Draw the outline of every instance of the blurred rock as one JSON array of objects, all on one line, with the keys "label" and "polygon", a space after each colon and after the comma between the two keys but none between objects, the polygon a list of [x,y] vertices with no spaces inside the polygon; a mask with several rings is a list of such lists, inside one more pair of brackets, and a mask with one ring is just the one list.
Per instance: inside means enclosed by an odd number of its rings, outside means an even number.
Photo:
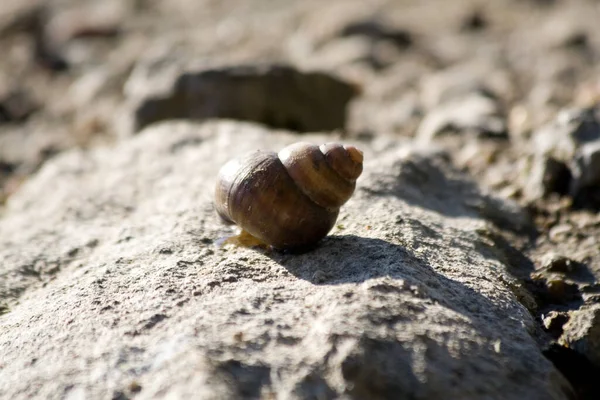
[{"label": "blurred rock", "polygon": [[36,103],[27,92],[18,89],[17,91],[13,91],[0,98],[0,123],[13,122],[23,122],[32,114],[37,110],[38,106]]},{"label": "blurred rock", "polygon": [[71,102],[75,105],[82,107],[89,105],[93,101],[97,99],[102,91],[107,91],[107,87],[110,88],[111,84],[111,71],[107,68],[96,68],[79,77],[70,85],[67,95]]},{"label": "blurred rock", "polygon": [[425,109],[430,110],[442,104],[473,95],[479,95],[496,100],[510,100],[515,94],[514,83],[509,73],[504,68],[499,68],[497,64],[503,64],[502,56],[491,52],[489,59],[475,59],[471,61],[463,62],[437,72],[430,72],[421,78],[419,84],[421,91],[421,101]]},{"label": "blurred rock", "polygon": [[403,49],[413,45],[413,37],[407,30],[389,27],[380,22],[372,20],[365,20],[351,23],[343,28],[339,35],[343,37],[360,35],[358,36],[364,36],[374,41],[384,40],[388,41],[397,47]]},{"label": "blurred rock", "polygon": [[516,104],[510,108],[507,118],[507,124],[509,133],[510,141],[516,145],[520,146],[527,143],[534,124],[532,120],[532,116],[530,111],[527,106],[520,104]]},{"label": "blurred rock", "polygon": [[369,41],[362,37],[347,37],[345,38],[336,38],[326,42],[323,46],[307,55],[302,55],[301,59],[295,60],[298,64],[312,68],[323,68],[329,70],[337,70],[351,64],[355,64],[360,62],[367,61],[372,51],[372,45]]},{"label": "blurred rock", "polygon": [[596,108],[581,108],[562,111],[555,120],[534,133],[531,140],[530,147],[532,152],[530,166],[527,172],[524,192],[527,199],[532,200],[539,199],[552,192],[563,194],[569,193],[573,197],[577,196],[582,188],[596,185],[599,181],[600,166],[597,154],[600,148],[600,121],[599,117],[600,109]]},{"label": "blurred rock", "polygon": [[420,115],[420,110],[416,93],[408,91],[402,95],[390,100],[384,99],[377,100],[372,97],[362,96],[351,103],[351,118],[349,122],[349,127],[354,133],[379,132],[405,132],[407,129],[417,125]]},{"label": "blurred rock", "polygon": [[561,111],[557,116],[555,120],[536,131],[532,137],[532,150],[537,154],[550,155],[559,161],[566,163],[570,163],[577,151],[583,144],[600,139],[600,108],[575,108]]},{"label": "blurred rock", "polygon": [[61,53],[61,48],[46,34],[46,27],[51,11],[51,5],[47,2],[36,0],[26,0],[21,2],[11,2],[7,7],[4,3],[0,8],[0,41],[4,37],[9,37],[13,35],[24,34],[28,35],[33,42],[33,46],[28,46],[28,50],[32,53],[33,60],[39,65],[52,71],[64,71],[68,66]]},{"label": "blurred rock", "polygon": [[336,38],[328,41],[322,46],[307,55],[300,57],[296,56],[292,57],[293,62],[309,70],[314,69],[330,71],[334,71],[342,74],[350,74],[346,71],[362,67],[371,70],[380,71],[392,66],[401,58],[403,54],[402,50],[389,41],[373,41],[362,36],[352,35],[353,36]]},{"label": "blurred rock", "polygon": [[64,72],[69,68],[69,64],[65,58],[63,52],[62,44],[54,40],[54,38],[47,34],[46,27],[50,12],[47,7],[37,14],[31,29],[31,35],[34,43],[33,50],[33,57],[38,65],[48,70],[55,72]]},{"label": "blurred rock", "polygon": [[23,0],[21,1],[12,1],[4,2],[0,8],[0,37],[12,34],[17,32],[28,31],[35,22],[41,9],[43,8],[44,2],[40,0]]},{"label": "blurred rock", "polygon": [[[165,93],[148,94],[134,100],[134,130],[138,130],[154,122],[170,119],[185,119],[202,120],[210,118],[227,118],[259,122],[274,128],[284,128],[300,132],[313,131],[323,131],[343,128],[346,123],[346,108],[350,100],[358,93],[354,86],[326,73],[316,72],[303,72],[288,66],[278,65],[250,65],[248,66],[228,66],[180,73]],[[134,72],[132,80],[126,84],[129,88],[150,83],[140,81],[138,73]],[[161,86],[170,80],[163,78]]]},{"label": "blurred rock", "polygon": [[423,108],[420,103],[418,89],[414,86],[422,76],[426,75],[432,71],[421,57],[404,57],[403,61],[397,63],[365,80],[359,80],[360,84],[364,83],[364,89],[359,97],[351,103],[348,126],[349,132],[396,133],[404,137],[412,137],[422,118]]},{"label": "blurred rock", "polygon": [[576,271],[579,267],[579,263],[564,256],[553,254],[549,254],[543,261],[542,268],[543,268],[550,272],[557,272],[566,274],[570,274]]},{"label": "blurred rock", "polygon": [[[32,18],[27,31],[31,34],[34,44],[33,48],[34,58],[39,65],[51,71],[58,72],[63,72],[72,67],[82,63],[82,58],[86,58],[96,46],[87,39],[108,38],[115,38],[121,31],[121,26],[126,19],[129,3],[115,0],[106,0],[108,1],[68,4],[47,4],[38,11]],[[87,43],[77,43],[85,40]],[[87,55],[82,57],[83,52]]]},{"label": "blurred rock", "polygon": [[576,31],[565,37],[562,46],[566,48],[578,49],[583,50],[587,50],[590,44],[589,41],[588,36],[586,32]]},{"label": "blurred rock", "polygon": [[[4,205],[7,199],[13,192],[14,187],[11,187],[11,179],[14,183],[14,176],[17,169],[15,165],[4,161],[0,159],[0,206]],[[0,311],[0,316],[2,313]]]},{"label": "blurred rock", "polygon": [[65,128],[62,124],[58,123],[51,124],[46,122],[41,124],[36,117],[22,123],[3,124],[0,128],[0,162],[8,164],[13,167],[14,171],[25,176],[34,172],[48,159],[57,153],[67,148],[74,146],[76,139],[70,130]]},{"label": "blurred rock", "polygon": [[468,204],[478,211],[480,215],[493,223],[500,228],[511,230],[517,232],[526,232],[531,230],[532,226],[532,222],[530,217],[527,212],[520,207],[517,203],[508,199],[504,199],[494,195],[489,194],[481,196],[483,201]]},{"label": "blurred rock", "polygon": [[585,189],[589,189],[600,188],[600,139],[593,142],[587,143],[581,146],[575,155],[570,165],[573,179],[572,179],[569,191],[570,195],[576,198]]},{"label": "blurred rock", "polygon": [[532,200],[541,198],[551,193],[555,193],[564,194],[568,193],[569,185],[571,181],[571,173],[567,165],[551,157],[543,156],[534,156],[532,162],[525,189],[525,192],[528,199]]},{"label": "blurred rock", "polygon": [[483,11],[484,10],[474,10],[463,19],[460,26],[460,31],[467,32],[478,32],[483,30],[488,27],[488,21]]},{"label": "blurred rock", "polygon": [[[445,131],[450,132],[468,133],[478,137],[508,138],[506,116],[501,101],[509,99],[513,96],[513,88],[508,75],[506,71],[497,67],[489,60],[476,60],[464,62],[438,72],[429,74],[423,77],[420,82],[421,96],[421,102],[427,112],[416,134],[417,140],[425,142],[430,141],[437,135]],[[490,54],[490,58],[501,62],[501,56]]]},{"label": "blurred rock", "polygon": [[499,105],[493,98],[478,94],[467,95],[467,96],[450,100],[435,108],[426,115],[420,125],[416,134],[416,139],[421,142],[425,143],[434,139],[437,135],[447,132],[455,132],[463,134],[473,134],[479,137],[507,138],[506,122]]},{"label": "blurred rock", "polygon": [[90,38],[113,38],[120,33],[122,24],[127,16],[127,2],[111,0],[104,0],[101,2],[91,2],[87,4],[76,4],[75,6],[56,9],[49,17],[45,27],[45,34],[54,42],[60,45],[63,45],[72,40]]},{"label": "blurred rock", "polygon": [[597,78],[586,81],[579,84],[574,96],[576,105],[584,107],[592,107],[596,105],[600,104],[600,73],[596,73]]}]

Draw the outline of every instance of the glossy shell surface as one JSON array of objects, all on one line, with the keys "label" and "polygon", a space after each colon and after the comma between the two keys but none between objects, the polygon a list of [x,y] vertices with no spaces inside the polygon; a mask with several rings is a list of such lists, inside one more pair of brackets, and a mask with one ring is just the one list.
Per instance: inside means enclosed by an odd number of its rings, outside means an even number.
[{"label": "glossy shell surface", "polygon": [[[236,224],[249,233],[264,242],[278,249],[288,249],[308,246],[320,240],[331,230],[337,218],[340,206],[348,200],[354,191],[356,179],[362,171],[362,153],[354,147],[331,144],[317,146],[305,143],[296,143],[285,148],[278,153],[257,151],[231,161],[222,167],[219,173],[215,194],[215,207],[221,217]],[[343,167],[333,167],[338,164]]]}]

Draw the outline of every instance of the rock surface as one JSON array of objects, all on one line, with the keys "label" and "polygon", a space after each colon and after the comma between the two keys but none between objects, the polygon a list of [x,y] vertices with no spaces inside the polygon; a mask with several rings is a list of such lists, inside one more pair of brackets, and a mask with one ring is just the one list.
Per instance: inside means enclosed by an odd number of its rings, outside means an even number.
[{"label": "rock surface", "polygon": [[587,189],[596,190],[600,189],[600,138],[599,140],[583,145],[579,150],[572,161],[571,168],[573,179],[570,186],[570,194],[574,197],[581,195],[582,191]]},{"label": "rock surface", "polygon": [[[409,370],[380,356],[382,347],[392,353],[399,342],[410,354],[411,371],[396,381],[419,392],[432,369],[459,372],[462,390],[477,360],[501,360],[426,332],[422,347],[414,336],[379,346],[369,340],[386,340],[397,332],[418,333],[422,320],[409,314],[407,327],[399,331],[394,317],[384,333],[383,323],[338,316],[352,306],[346,298],[335,304],[339,284],[330,284],[347,278],[356,284],[358,316],[382,303],[396,317],[394,301],[375,299],[364,282],[388,267],[394,285],[426,281],[426,298],[456,298],[430,285],[435,279],[403,269],[412,256],[426,260],[413,262],[461,283],[467,282],[477,295],[489,296],[488,286],[467,273],[481,268],[480,258],[501,263],[510,274],[483,273],[495,287],[511,289],[491,301],[529,310],[520,320],[534,333],[536,347],[524,352],[542,375],[542,354],[569,380],[577,399],[600,399],[596,319],[591,311],[600,303],[600,193],[598,171],[598,105],[600,100],[600,9],[597,0],[7,0],[0,5],[0,356],[10,355],[10,365],[0,357],[0,378],[26,377],[12,386],[0,379],[1,397],[364,397],[360,376],[380,376],[371,397],[398,397],[377,388],[386,387],[392,373]],[[361,187],[343,218],[376,222],[349,226],[343,221],[312,255],[273,255],[209,244],[232,230],[217,223],[209,209],[212,174],[223,159],[248,148],[275,148],[304,138],[237,124],[249,136],[226,145],[199,125],[167,124],[162,139],[131,139],[136,108],[146,101],[167,100],[155,111],[166,118],[193,118],[198,99],[179,103],[186,109],[169,109],[178,78],[191,74],[214,89],[211,96],[233,116],[296,129],[322,126],[323,112],[342,109],[341,103],[326,94],[317,94],[311,72],[349,83],[361,90],[347,105],[346,118],[336,117],[341,131],[325,132],[317,140],[358,142],[371,159]],[[219,335],[228,325],[202,313],[202,306],[212,311],[228,299],[243,298],[233,288],[245,280],[261,280],[253,268],[265,268],[265,279],[247,290],[257,306],[248,310],[277,315],[287,312],[281,327],[275,323],[260,329],[252,316],[248,324],[253,336],[235,333],[236,348]],[[250,66],[262,90],[278,79],[258,66],[288,65],[310,92],[311,107],[287,79],[285,88],[264,102],[240,101],[248,96],[231,83],[231,70]],[[294,338],[307,338],[299,324],[330,319],[347,331],[364,327],[365,337],[352,334],[346,347],[322,332],[294,344]],[[294,296],[256,301],[266,291],[264,284],[283,285],[277,274],[293,282]],[[173,146],[173,165],[188,157],[203,169],[193,176],[166,164],[160,146]],[[470,309],[453,307],[470,321],[468,343],[489,343]],[[422,150],[406,157],[404,146],[431,125]],[[345,276],[341,267],[348,249],[364,248]],[[329,311],[312,313],[299,298],[308,293]],[[374,371],[361,375],[344,359],[368,360]],[[501,352],[503,366],[521,365],[522,352]],[[470,257],[469,268],[448,272],[445,264]],[[161,364],[153,356],[184,348],[184,353]],[[358,263],[375,266],[373,276],[358,278]],[[463,335],[462,324],[456,332],[428,323],[445,337]],[[548,387],[531,382],[526,389],[539,396]],[[290,338],[285,359],[263,360],[282,353],[280,345]],[[247,342],[254,360],[236,356]],[[438,357],[432,348],[448,349],[454,360]],[[192,289],[201,271],[212,280]],[[467,220],[486,225],[472,234]],[[103,390],[93,385],[97,376],[109,383]],[[309,350],[335,348],[336,353],[323,354]],[[456,128],[455,135],[439,135],[447,127]],[[481,304],[466,292],[464,303]],[[486,323],[496,329],[497,311]],[[205,71],[219,72],[207,84]],[[187,177],[185,183],[175,183],[170,176]],[[449,222],[459,224],[450,238]],[[247,113],[227,109],[235,103]],[[286,111],[264,116],[256,111]],[[591,129],[597,138],[578,134]],[[435,245],[436,257],[424,257]],[[365,244],[364,237],[385,241]],[[261,305],[284,304],[264,311]],[[298,388],[281,388],[280,381]],[[202,150],[198,160],[189,154]],[[392,258],[378,255],[399,252]]]},{"label": "rock surface", "polygon": [[416,139],[424,143],[432,141],[435,136],[445,132],[449,132],[472,133],[477,135],[504,138],[506,138],[506,126],[498,105],[494,99],[478,94],[474,94],[459,98],[455,98],[439,106],[426,115],[420,125],[416,135]]},{"label": "rock surface", "polygon": [[[7,398],[52,397],[89,397],[183,398],[191,395],[206,398],[440,398],[499,398],[569,399],[570,386],[539,350],[537,325],[524,304],[536,305],[510,270],[519,267],[488,239],[493,228],[471,205],[488,201],[473,183],[451,168],[443,154],[412,150],[382,137],[378,145],[361,144],[367,163],[356,194],[343,209],[334,231],[314,251],[298,255],[265,252],[226,245],[219,248],[214,242],[232,233],[215,215],[211,201],[214,175],[225,160],[258,147],[277,149],[297,139],[293,135],[268,131],[253,125],[223,121],[204,124],[166,123],[151,128],[114,148],[101,148],[88,153],[72,151],[50,162],[10,200],[0,226],[2,297],[7,304],[0,331],[0,395]],[[322,142],[330,137],[309,135],[306,140]]]},{"label": "rock surface", "polygon": [[564,326],[564,332],[559,340],[565,346],[576,349],[579,353],[583,354],[592,362],[600,367],[600,306],[596,305],[580,309],[573,313],[570,320]]},{"label": "rock surface", "polygon": [[600,179],[596,152],[600,142],[600,108],[593,108],[564,110],[559,114],[555,120],[535,132],[532,138],[531,149],[533,153],[527,182],[525,186],[526,196],[531,200],[540,198],[552,192],[564,194],[568,193],[574,198],[578,197],[582,189],[597,186]]}]

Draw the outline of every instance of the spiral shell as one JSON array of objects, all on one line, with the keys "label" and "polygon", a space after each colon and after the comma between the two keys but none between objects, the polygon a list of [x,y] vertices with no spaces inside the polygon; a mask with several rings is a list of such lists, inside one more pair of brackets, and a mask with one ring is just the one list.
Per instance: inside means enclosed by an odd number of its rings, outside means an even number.
[{"label": "spiral shell", "polygon": [[302,142],[293,144],[283,149],[279,153],[260,151],[254,152],[229,162],[222,167],[218,176],[215,194],[215,207],[218,214],[227,221],[233,222],[253,236],[277,249],[290,249],[308,246],[319,241],[329,232],[335,223],[341,206],[350,198],[355,189],[356,181],[362,171],[363,153],[353,146],[330,143],[319,146]]}]

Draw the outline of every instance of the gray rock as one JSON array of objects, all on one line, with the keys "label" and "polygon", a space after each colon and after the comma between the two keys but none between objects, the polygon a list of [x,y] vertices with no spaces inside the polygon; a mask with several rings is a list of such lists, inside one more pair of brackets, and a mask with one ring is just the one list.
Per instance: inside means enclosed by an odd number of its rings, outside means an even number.
[{"label": "gray rock", "polygon": [[400,48],[406,48],[413,44],[413,40],[412,36],[408,30],[387,26],[380,21],[372,20],[362,20],[358,21],[355,21],[344,27],[340,33],[341,36],[353,36],[355,35],[364,36],[374,41],[383,40],[389,41]]},{"label": "gray rock", "polygon": [[573,273],[581,267],[580,263],[567,257],[558,254],[550,253],[545,256],[542,262],[542,268],[550,272],[556,272],[568,275]]},{"label": "gray rock", "polygon": [[489,60],[495,60],[498,65],[502,63],[501,58],[492,52],[488,57],[460,63],[440,71],[424,75],[420,82],[420,96],[422,105],[427,111],[416,133],[416,139],[426,144],[439,134],[452,132],[473,134],[477,137],[507,137],[507,125],[505,113],[500,103],[501,98],[510,98],[513,94],[514,90],[507,72]]},{"label": "gray rock", "polygon": [[525,174],[526,178],[524,193],[527,199],[532,200],[538,199],[550,193],[555,192],[563,194],[568,193],[573,197],[577,196],[583,187],[596,185],[598,178],[598,167],[595,154],[598,147],[597,143],[600,139],[600,129],[599,108],[577,109],[562,110],[555,120],[535,132],[530,143],[531,153],[529,167]]},{"label": "gray rock", "polygon": [[430,72],[430,68],[421,60],[403,57],[403,61],[393,66],[365,81],[365,89],[357,99],[351,103],[348,125],[349,132],[378,132],[395,133],[403,136],[412,135],[422,118],[422,108],[420,104],[419,93],[414,84],[422,75]]},{"label": "gray rock", "polygon": [[533,158],[529,173],[528,173],[525,193],[529,200],[533,200],[541,198],[551,193],[567,194],[571,178],[571,173],[568,167],[565,163],[558,161],[550,156],[538,155]]},{"label": "gray rock", "polygon": [[596,188],[600,187],[600,139],[596,141],[584,144],[578,151],[570,164],[573,177],[571,183],[569,193],[574,197],[578,196],[583,189],[590,188]]},{"label": "gray rock", "polygon": [[569,320],[563,327],[563,333],[559,340],[560,344],[569,347],[586,356],[591,362],[600,367],[600,305],[596,304],[592,304],[572,312]]},{"label": "gray rock", "polygon": [[365,38],[369,44],[369,50],[363,59],[371,67],[376,70],[382,70],[394,64],[404,52],[408,48],[412,46],[414,40],[409,31],[400,28],[389,26],[380,21],[369,19],[354,21],[343,27],[339,34],[342,37],[358,37]]},{"label": "gray rock", "polygon": [[[199,70],[174,73],[170,71],[165,76],[157,78],[167,90],[163,92],[155,91],[141,96],[137,95],[133,100],[134,130],[138,130],[154,122],[170,119],[185,119],[202,120],[210,118],[226,118],[259,122],[269,126],[303,132],[329,130],[344,128],[346,121],[346,108],[348,103],[357,93],[357,88],[331,75],[321,72],[302,72],[291,67],[280,65],[249,65],[245,66],[225,66],[209,67]],[[127,87],[156,86],[143,79],[144,72],[134,71],[132,78],[135,82],[128,82]],[[139,66],[142,70],[147,67]]]},{"label": "gray rock", "polygon": [[[444,155],[411,152],[403,144],[390,142],[379,150],[363,144],[366,162],[355,196],[343,207],[336,228],[315,250],[304,254],[269,253],[213,243],[233,232],[217,218],[212,206],[213,181],[220,166],[232,157],[257,148],[278,149],[298,138],[290,134],[270,132],[252,124],[213,121],[199,126],[182,122],[156,125],[114,148],[68,152],[51,160],[10,199],[0,225],[0,311],[0,398],[101,398],[134,396],[138,398],[358,398],[565,399],[571,395],[570,386],[538,348],[536,321],[519,300],[527,291],[511,273],[510,256],[481,233],[490,225],[471,205],[484,201],[476,186],[450,167]],[[302,140],[325,142],[329,136],[307,135]]]},{"label": "gray rock", "polygon": [[478,94],[495,99],[509,99],[514,96],[515,88],[508,71],[497,66],[504,62],[498,54],[491,53],[488,57],[477,58],[467,62],[463,62],[440,71],[433,71],[426,74],[420,79],[421,99],[424,107],[430,110],[442,104],[474,94]]},{"label": "gray rock", "polygon": [[36,0],[23,0],[25,1],[13,2],[4,4],[0,9],[0,36],[5,36],[16,33],[29,30],[43,7],[42,1]]},{"label": "gray rock", "polygon": [[600,120],[598,116],[600,109],[592,108],[576,108],[564,110],[558,114],[555,120],[538,130],[532,137],[532,149],[536,154],[552,156],[559,161],[566,163],[570,162],[574,158],[577,151],[583,144],[598,140],[600,139]]},{"label": "gray rock", "polygon": [[500,106],[496,100],[487,96],[479,94],[472,94],[466,96],[450,100],[435,108],[426,115],[419,127],[416,135],[416,139],[424,143],[431,141],[434,137],[442,133],[447,132],[475,133],[478,136],[498,137],[507,138],[506,120],[502,115]]},{"label": "gray rock", "polygon": [[20,90],[22,91],[17,90],[6,94],[0,98],[0,123],[9,122],[22,122],[28,118],[35,112],[38,107],[36,103],[26,91]]}]

